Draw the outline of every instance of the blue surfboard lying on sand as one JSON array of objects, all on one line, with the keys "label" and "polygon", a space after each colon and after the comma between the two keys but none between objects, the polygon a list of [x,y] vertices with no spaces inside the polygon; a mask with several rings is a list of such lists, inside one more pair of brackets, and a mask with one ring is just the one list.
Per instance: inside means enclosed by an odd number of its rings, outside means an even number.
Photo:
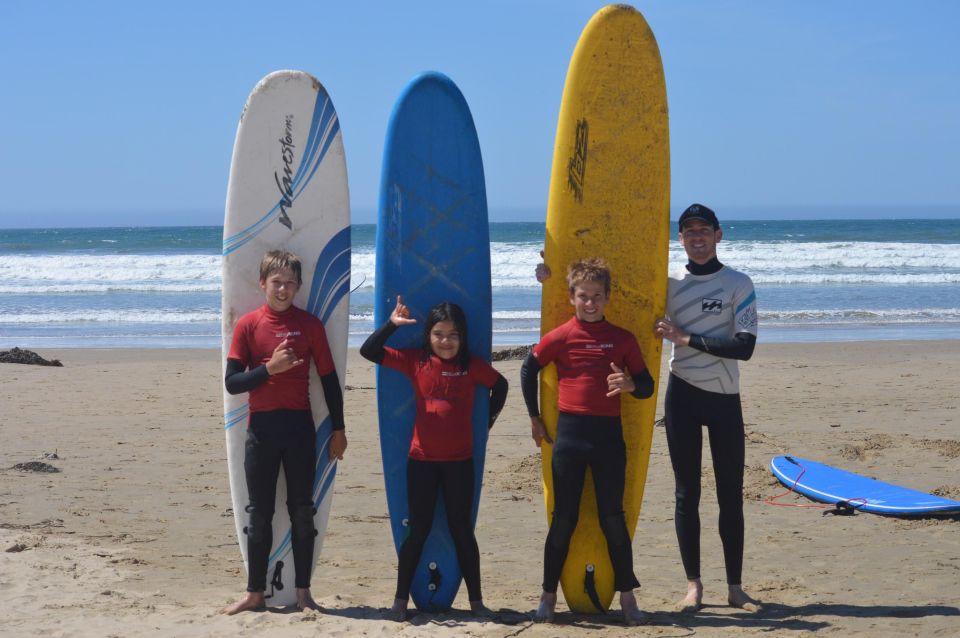
[{"label": "blue surfboard lying on sand", "polygon": [[[462,306],[468,320],[468,343],[472,355],[490,360],[492,332],[489,236],[485,184],[480,148],[473,120],[463,95],[451,80],[440,73],[425,73],[413,79],[396,102],[389,124],[383,159],[376,246],[375,322],[378,327],[388,320],[399,293],[418,324],[398,329],[386,345],[395,348],[423,347],[423,327],[429,309],[440,302],[452,302]],[[406,470],[415,414],[414,392],[408,379],[397,371],[377,366],[377,397],[380,437],[389,514],[395,545],[398,551],[407,535],[408,508]],[[441,497],[411,588],[411,597],[420,611],[437,612],[451,608],[462,578]],[[478,388],[472,416],[475,475],[472,521],[476,521],[485,456],[489,404],[485,389]]]},{"label": "blue surfboard lying on sand", "polygon": [[872,479],[813,461],[791,456],[776,456],[771,461],[771,470],[780,482],[812,500],[831,504],[844,503],[857,510],[880,514],[906,516],[960,513],[960,502]]}]

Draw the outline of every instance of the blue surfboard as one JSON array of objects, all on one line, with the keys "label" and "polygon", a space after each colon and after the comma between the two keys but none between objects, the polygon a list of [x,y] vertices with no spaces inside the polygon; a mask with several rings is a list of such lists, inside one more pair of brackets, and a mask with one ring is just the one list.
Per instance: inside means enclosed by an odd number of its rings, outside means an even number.
[{"label": "blue surfboard", "polygon": [[858,510],[879,514],[907,516],[960,513],[960,502],[948,499],[866,477],[802,458],[789,456],[776,456],[771,461],[771,470],[780,482],[812,500],[832,504],[843,502]]},{"label": "blue surfboard", "polygon": [[[489,236],[484,174],[478,138],[467,103],[456,85],[443,74],[431,72],[419,75],[406,86],[395,105],[388,128],[383,159],[376,244],[375,325],[380,326],[389,318],[399,292],[418,324],[398,329],[387,344],[395,348],[423,347],[423,328],[429,308],[443,301],[459,304],[467,316],[470,353],[490,361],[492,331]],[[406,537],[408,509],[406,469],[415,413],[414,394],[409,380],[397,371],[377,366],[377,401],[385,484],[393,538],[398,551]],[[462,577],[440,496],[435,518],[411,587],[411,597],[420,611],[438,612],[451,608]],[[473,412],[473,451],[476,476],[471,520],[475,523],[479,501],[487,439],[488,403],[486,390],[478,387]]]}]

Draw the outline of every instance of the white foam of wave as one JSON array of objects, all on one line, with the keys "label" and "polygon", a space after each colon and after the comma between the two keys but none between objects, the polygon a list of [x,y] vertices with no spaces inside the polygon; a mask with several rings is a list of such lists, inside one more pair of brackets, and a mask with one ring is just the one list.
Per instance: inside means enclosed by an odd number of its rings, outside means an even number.
[{"label": "white foam of wave", "polygon": [[219,290],[221,283],[221,257],[216,255],[71,255],[0,255],[0,293],[43,293],[134,291],[155,292],[206,292]]},{"label": "white foam of wave", "polygon": [[204,312],[149,310],[103,310],[85,309],[81,310],[54,312],[40,312],[8,313],[0,314],[0,324],[41,324],[64,323],[121,323],[164,324],[220,322],[220,312]]},{"label": "white foam of wave", "polygon": [[761,325],[764,321],[778,323],[837,323],[848,322],[853,323],[876,322],[884,323],[939,322],[960,322],[960,308],[928,308],[916,309],[904,308],[870,309],[852,308],[854,309],[837,309],[821,310],[807,309],[768,311],[758,313]]},{"label": "white foam of wave", "polygon": [[[723,241],[719,249],[721,261],[747,273],[759,284],[953,284],[960,283],[960,244],[937,244],[874,242],[789,242]],[[0,294],[134,291],[139,292],[217,292],[221,285],[221,257],[217,255],[70,255],[0,255]],[[539,259],[539,243],[491,243],[492,286],[496,289],[537,288],[533,273]],[[370,248],[353,250],[351,286],[370,291],[375,286],[375,252]],[[670,248],[671,271],[680,272],[687,258],[678,243],[673,241]]]},{"label": "white foam of wave", "polygon": [[[895,243],[891,242],[775,242],[741,241],[737,242],[721,242],[718,249],[722,261],[728,262],[740,269],[756,272],[773,271],[789,271],[814,268],[826,270],[852,269],[870,271],[876,269],[960,269],[960,244]],[[671,248],[671,261],[684,262],[682,248],[677,244]]]}]

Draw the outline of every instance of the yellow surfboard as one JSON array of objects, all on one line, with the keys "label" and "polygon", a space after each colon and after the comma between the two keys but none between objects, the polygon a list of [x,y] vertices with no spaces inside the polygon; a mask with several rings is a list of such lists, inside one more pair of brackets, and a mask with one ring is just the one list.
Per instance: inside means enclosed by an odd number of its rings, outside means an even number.
[{"label": "yellow surfboard", "polygon": [[[650,28],[638,10],[624,5],[610,5],[597,12],[585,27],[570,62],[560,110],[553,161],[546,227],[545,261],[554,274],[542,287],[541,335],[569,319],[573,312],[565,280],[567,265],[582,257],[600,256],[611,264],[613,285],[605,318],[635,334],[654,380],[658,381],[662,341],[654,336],[654,320],[665,313],[669,228],[669,149],[666,87],[658,46]],[[605,612],[613,597],[613,573],[604,536],[599,526],[593,480],[588,471],[581,502],[579,519],[560,581],[569,609],[583,613]],[[641,508],[654,423],[656,395],[643,401],[626,395],[621,402],[627,456],[624,508],[628,528],[632,538]],[[541,411],[551,438],[557,433],[557,378],[555,364],[541,372]],[[553,510],[552,447],[541,445],[544,494],[549,521]],[[588,586],[592,579],[601,609],[592,601]],[[642,576],[642,561],[638,562],[638,576]]]}]

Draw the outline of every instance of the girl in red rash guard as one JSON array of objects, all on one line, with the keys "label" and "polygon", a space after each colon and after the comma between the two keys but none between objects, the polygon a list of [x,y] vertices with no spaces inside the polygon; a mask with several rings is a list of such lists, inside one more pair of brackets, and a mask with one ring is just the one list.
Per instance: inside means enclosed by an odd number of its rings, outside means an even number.
[{"label": "girl in red rash guard", "polygon": [[[534,618],[539,621],[553,622],[560,576],[577,522],[586,469],[591,468],[594,479],[600,526],[606,538],[624,619],[629,626],[646,622],[646,616],[638,609],[633,589],[640,585],[633,572],[632,548],[623,510],[626,458],[620,415],[621,393],[628,393],[638,399],[652,396],[654,384],[633,334],[606,321],[603,311],[610,299],[610,271],[605,260],[594,258],[571,263],[567,277],[571,303],[576,311],[574,317],[545,335],[528,356],[521,369],[521,387],[531,420],[532,435],[538,447],[544,442],[553,446],[552,468],[554,495],[554,509],[544,551],[543,592]],[[537,392],[539,370],[551,363],[556,363],[559,383],[557,442],[550,440],[540,416]]]},{"label": "girl in red rash guard", "polygon": [[414,389],[417,408],[407,467],[407,484],[409,512],[409,534],[399,550],[397,585],[394,601],[389,613],[394,620],[405,620],[411,582],[425,542],[431,530],[437,495],[443,492],[449,527],[462,573],[467,586],[471,609],[477,615],[488,617],[492,615],[482,602],[478,548],[470,518],[474,492],[474,474],[471,413],[476,384],[490,388],[490,428],[504,405],[508,388],[507,380],[482,359],[469,355],[466,318],[460,306],[443,302],[430,310],[425,328],[423,349],[396,349],[384,346],[387,340],[398,327],[416,323],[398,294],[397,304],[388,321],[368,338],[359,351],[369,361],[397,370],[410,378]]}]

